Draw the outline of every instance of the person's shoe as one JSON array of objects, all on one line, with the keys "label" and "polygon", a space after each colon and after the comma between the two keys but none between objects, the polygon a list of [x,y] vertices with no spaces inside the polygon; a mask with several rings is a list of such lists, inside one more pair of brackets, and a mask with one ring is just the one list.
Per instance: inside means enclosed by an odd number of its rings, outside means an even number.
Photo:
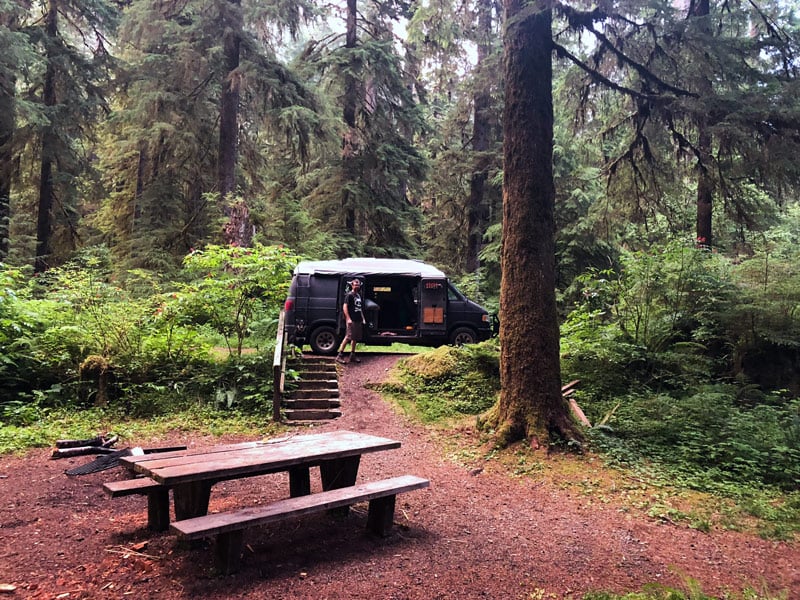
[{"label": "person's shoe", "polygon": [[350,357],[350,362],[359,363],[361,363],[361,359],[356,356],[355,354],[351,354]]},{"label": "person's shoe", "polygon": [[338,354],[335,360],[336,360],[337,363],[343,364],[347,364],[349,362],[348,361],[342,354]]}]

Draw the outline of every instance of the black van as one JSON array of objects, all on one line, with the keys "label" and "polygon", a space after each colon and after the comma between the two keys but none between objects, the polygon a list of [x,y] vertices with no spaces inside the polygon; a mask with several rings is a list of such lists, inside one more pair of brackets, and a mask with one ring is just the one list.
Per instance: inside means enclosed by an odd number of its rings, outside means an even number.
[{"label": "black van", "polygon": [[365,314],[367,321],[362,342],[368,345],[389,345],[394,342],[418,345],[465,344],[488,339],[493,335],[492,319],[487,310],[469,300],[452,285],[442,271],[426,263],[403,259],[348,258],[343,260],[307,261],[299,263],[295,269],[285,305],[285,322],[289,341],[300,347],[307,342],[315,354],[334,355],[344,335],[342,307],[344,297],[350,288],[350,282],[356,278],[361,279]]}]

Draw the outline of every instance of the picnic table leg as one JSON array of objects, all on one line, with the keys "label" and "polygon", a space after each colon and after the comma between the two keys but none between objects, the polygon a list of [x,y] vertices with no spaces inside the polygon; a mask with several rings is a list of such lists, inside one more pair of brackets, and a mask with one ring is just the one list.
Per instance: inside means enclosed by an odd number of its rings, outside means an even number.
[{"label": "picnic table leg", "polygon": [[290,485],[290,497],[295,497],[307,495],[311,494],[310,479],[310,467],[293,467],[289,469]]},{"label": "picnic table leg", "polygon": [[322,482],[323,491],[351,486],[355,484],[360,461],[360,456],[354,456],[323,461],[320,465],[320,471]]},{"label": "picnic table leg", "polygon": [[[360,455],[355,456],[324,461],[320,464],[320,472],[322,483],[322,487],[324,491],[351,486],[355,484],[360,460]],[[332,509],[328,512],[335,517],[345,517],[349,512],[349,507],[346,506],[338,508]]]},{"label": "picnic table leg", "polygon": [[153,531],[165,531],[169,529],[169,492],[167,488],[161,488],[148,491],[148,528]]},{"label": "picnic table leg", "polygon": [[175,508],[176,521],[207,515],[211,488],[213,483],[205,481],[198,481],[196,482],[190,482],[174,486],[173,493]]},{"label": "picnic table leg", "polygon": [[241,558],[243,547],[243,530],[236,530],[218,534],[216,542],[216,552],[217,568],[224,574],[231,574],[238,570]]},{"label": "picnic table leg", "polygon": [[367,523],[367,529],[371,532],[380,536],[385,537],[393,527],[396,496],[392,495],[387,497],[372,499],[369,504]]}]

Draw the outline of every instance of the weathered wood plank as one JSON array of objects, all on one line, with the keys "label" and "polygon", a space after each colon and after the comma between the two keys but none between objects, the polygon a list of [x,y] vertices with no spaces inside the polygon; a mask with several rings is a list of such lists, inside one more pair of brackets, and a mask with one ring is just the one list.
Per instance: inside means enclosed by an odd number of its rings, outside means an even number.
[{"label": "weathered wood plank", "polygon": [[[364,483],[353,486],[278,501],[265,506],[245,508],[235,511],[213,514],[172,523],[171,528],[180,538],[194,539],[280,521],[292,517],[300,516],[388,496],[428,487],[429,480],[413,476],[407,475],[375,482]],[[384,514],[381,522],[387,521]]]},{"label": "weathered wood plank", "polygon": [[107,482],[103,484],[103,490],[112,498],[138,494],[142,495],[147,493],[151,490],[161,488],[160,484],[149,478],[138,478],[119,481]]},{"label": "weathered wood plank", "polygon": [[149,478],[140,478],[103,483],[103,489],[112,498],[134,495],[148,495],[148,528],[153,531],[166,531],[169,527],[169,489]]},{"label": "weathered wood plank", "polygon": [[154,457],[148,460],[129,461],[136,471],[147,474],[160,483],[171,486],[200,479],[220,480],[283,471],[298,465],[311,466],[335,459],[356,456],[365,453],[400,448],[400,441],[348,431],[339,431],[326,433],[292,437],[281,442],[271,443],[262,442],[252,446],[233,448],[227,450],[216,448],[206,454],[186,453],[173,457]]}]

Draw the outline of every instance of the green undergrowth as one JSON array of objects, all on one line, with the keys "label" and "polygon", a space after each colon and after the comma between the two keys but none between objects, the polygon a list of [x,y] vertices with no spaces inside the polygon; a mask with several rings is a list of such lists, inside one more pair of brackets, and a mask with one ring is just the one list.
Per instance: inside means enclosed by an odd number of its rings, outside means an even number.
[{"label": "green undergrowth", "polygon": [[432,424],[467,415],[479,414],[492,405],[499,390],[499,357],[496,346],[497,341],[492,340],[479,344],[459,347],[443,346],[428,352],[417,354],[401,360],[390,378],[376,388],[386,396],[391,398],[407,412],[424,423]]},{"label": "green undergrowth", "polygon": [[55,409],[42,413],[36,421],[24,426],[6,425],[0,427],[0,454],[22,452],[33,447],[50,447],[59,439],[82,439],[92,437],[100,433],[113,433],[120,437],[117,447],[136,445],[141,440],[153,439],[170,436],[183,432],[187,434],[216,436],[235,435],[268,437],[280,433],[281,427],[271,420],[271,414],[255,414],[233,410],[223,410],[204,404],[197,403],[183,406],[163,413],[146,417],[133,418],[116,409],[103,409],[95,408],[76,411],[69,409]]},{"label": "green undergrowth", "polygon": [[[717,384],[694,388],[679,396],[646,392],[595,403],[588,383],[581,383],[579,401],[596,426],[587,430],[587,456],[571,458],[576,474],[558,473],[557,485],[571,485],[592,502],[614,502],[658,520],[678,522],[701,531],[724,529],[742,531],[777,540],[793,540],[800,529],[800,506],[797,402],[767,395],[759,396],[759,403],[749,401],[736,386]],[[472,418],[492,406],[499,389],[499,361],[496,340],[472,346],[441,348],[401,360],[385,382],[377,388],[416,420],[447,432],[457,461],[475,465],[487,461],[502,462],[513,475],[541,477],[544,469],[540,454],[520,445],[500,451],[489,440],[470,435],[459,442],[459,430],[474,428]],[[589,475],[600,466],[623,475],[611,483]]]},{"label": "green undergrowth", "polygon": [[[765,590],[761,590],[754,588],[747,588],[740,592],[727,592],[717,596],[708,595],[702,591],[702,587],[695,581],[687,579],[682,589],[656,584],[646,586],[642,591],[620,595],[606,592],[592,592],[583,596],[583,600],[788,600],[788,593],[776,593]],[[541,596],[542,600],[547,596]]]}]

